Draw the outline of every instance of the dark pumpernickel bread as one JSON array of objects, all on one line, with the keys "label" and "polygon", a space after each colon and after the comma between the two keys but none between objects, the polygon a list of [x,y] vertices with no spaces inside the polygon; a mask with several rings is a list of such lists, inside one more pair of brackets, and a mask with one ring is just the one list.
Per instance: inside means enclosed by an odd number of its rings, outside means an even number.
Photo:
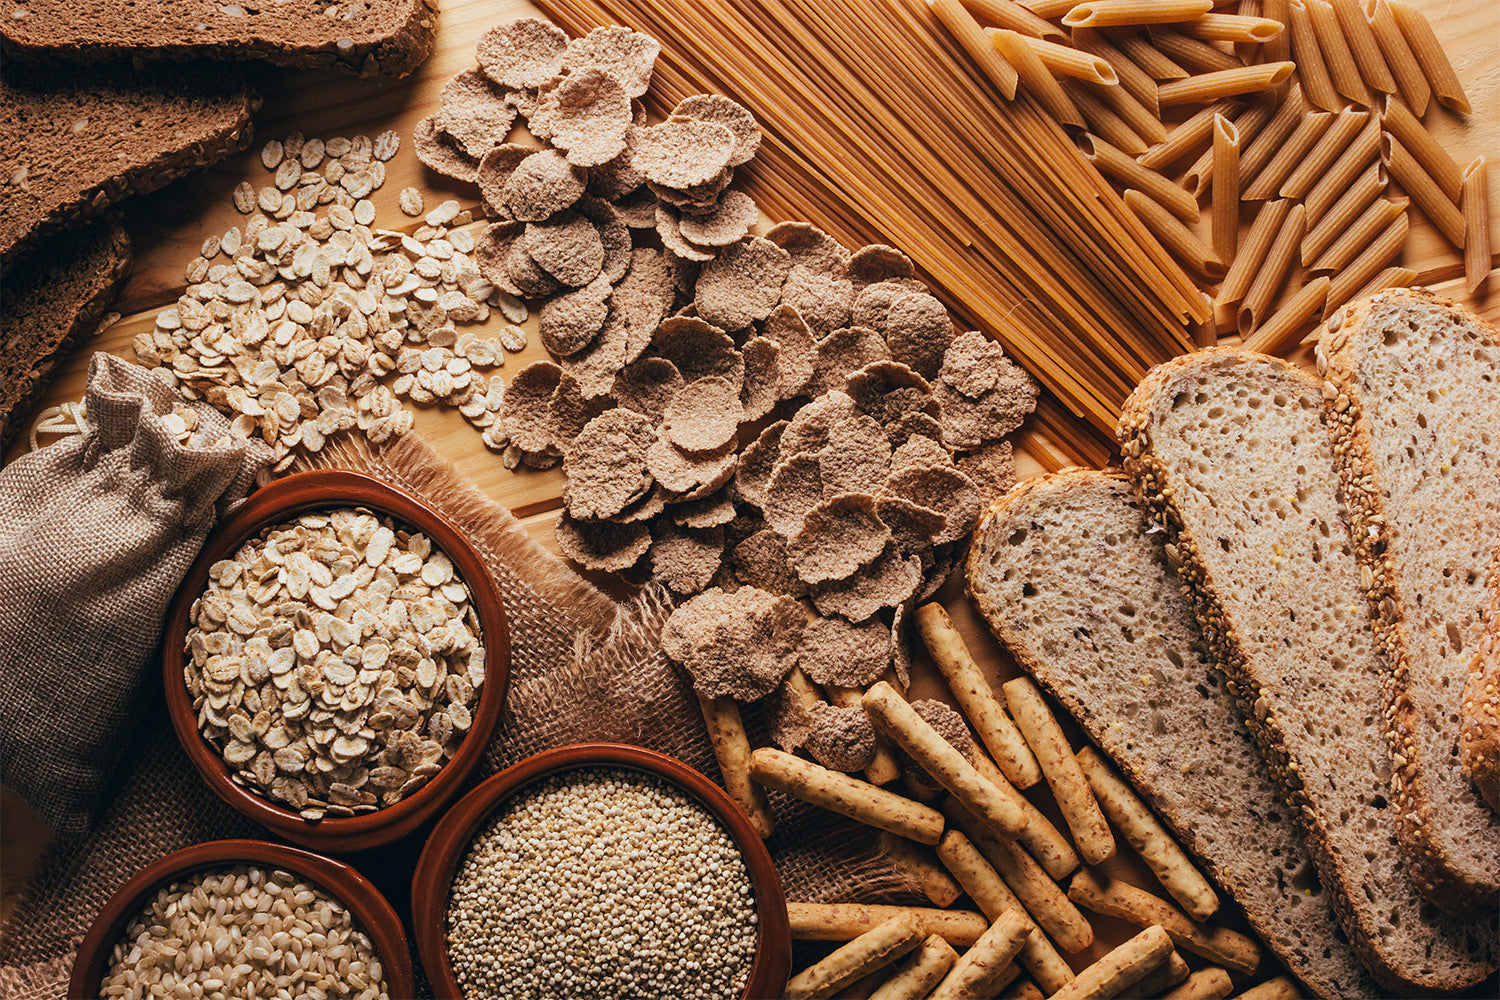
[{"label": "dark pumpernickel bread", "polygon": [[80,220],[93,217],[129,194],[154,190],[187,173],[247,147],[251,134],[249,118],[258,102],[237,70],[200,63],[135,69],[126,64],[64,72],[40,71],[8,64],[0,79],[0,215],[0,270],[8,271],[26,244]]},{"label": "dark pumpernickel bread", "polygon": [[126,4],[93,0],[6,0],[0,4],[0,45],[6,56],[53,64],[95,63],[123,57],[226,60],[261,59],[281,66],[338,69],[364,76],[404,77],[421,64],[432,48],[438,0],[349,0],[340,4],[319,0],[271,0],[267,2],[226,3],[221,0],[140,0]]},{"label": "dark pumpernickel bread", "polygon": [[25,428],[48,375],[79,337],[91,332],[131,268],[131,243],[122,227],[104,218],[59,233],[38,245],[0,285],[0,453]]}]

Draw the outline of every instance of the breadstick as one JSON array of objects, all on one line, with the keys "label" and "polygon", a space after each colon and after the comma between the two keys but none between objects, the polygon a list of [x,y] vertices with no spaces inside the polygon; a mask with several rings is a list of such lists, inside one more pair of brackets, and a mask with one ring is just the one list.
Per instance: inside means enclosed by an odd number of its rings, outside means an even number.
[{"label": "breadstick", "polygon": [[[975,845],[959,830],[948,830],[937,848],[939,857],[989,920],[994,921],[1010,909],[1025,911],[1023,905]],[[1020,952],[1019,961],[1049,993],[1059,989],[1073,978],[1071,969],[1058,953],[1043,930],[1039,928],[1027,940]]]},{"label": "breadstick", "polygon": [[948,798],[943,805],[944,816],[967,837],[999,874],[1028,913],[1062,950],[1073,953],[1083,950],[1093,943],[1094,931],[1086,918],[1061,889],[1020,846],[995,836],[954,798]]},{"label": "breadstick", "polygon": [[948,974],[930,996],[929,1000],[984,1000],[1005,986],[1020,973],[1013,961],[1034,927],[1023,911],[1010,909],[989,927],[976,943],[953,965]]},{"label": "breadstick", "polygon": [[1233,984],[1227,972],[1221,968],[1214,966],[1193,972],[1181,985],[1163,995],[1162,1000],[1223,1000],[1233,990]]},{"label": "breadstick", "polygon": [[1118,994],[1121,1000],[1155,1000],[1170,989],[1186,980],[1191,971],[1185,960],[1174,949],[1161,965]]},{"label": "breadstick", "polygon": [[926,935],[939,935],[954,946],[965,947],[972,945],[990,925],[982,914],[974,911],[852,903],[829,904],[789,902],[787,906],[791,935],[794,940],[817,940],[848,941],[897,915],[909,914]]},{"label": "breadstick", "polygon": [[1078,975],[1074,982],[1051,996],[1050,1000],[1100,1000],[1115,996],[1162,964],[1172,950],[1172,939],[1161,927],[1151,926],[1105,955]]},{"label": "breadstick", "polygon": [[1088,864],[1097,864],[1115,855],[1115,843],[1097,803],[1062,731],[1033,681],[1028,677],[1020,677],[1004,683],[1003,687],[1010,709],[1028,743],[1036,754],[1043,772],[1073,836],[1079,854]]},{"label": "breadstick", "polygon": [[1284,975],[1275,978],[1247,990],[1239,995],[1235,1000],[1299,1000],[1301,993],[1295,981],[1289,976]]},{"label": "breadstick", "polygon": [[1084,747],[1076,757],[1104,812],[1156,876],[1166,890],[1194,919],[1205,920],[1219,909],[1219,900],[1213,889],[1146,805],[1117,774],[1101,754],[1092,747]]},{"label": "breadstick", "polygon": [[1261,948],[1252,938],[1227,928],[1211,927],[1196,923],[1167,901],[1122,881],[1107,879],[1083,868],[1074,875],[1069,891],[1070,899],[1094,912],[1123,919],[1138,926],[1159,925],[1169,933],[1177,946],[1244,973],[1251,973],[1258,967],[1261,957]]},{"label": "breadstick", "polygon": [[915,951],[909,954],[896,970],[894,975],[870,995],[869,1000],[922,1000],[941,982],[959,955],[946,940],[938,935],[934,934],[928,936]]},{"label": "breadstick", "polygon": [[904,872],[920,884],[923,894],[937,907],[948,907],[963,893],[962,887],[950,876],[945,868],[931,857],[931,853],[912,841],[888,832],[883,832],[880,837],[881,850],[893,861],[895,867]]},{"label": "breadstick", "polygon": [[932,777],[1002,836],[1013,838],[1025,827],[1029,819],[1016,800],[1020,797],[1012,788],[996,786],[985,780],[963,756],[939,734],[884,680],[873,685],[864,696],[863,703],[877,729],[884,731]]},{"label": "breadstick", "polygon": [[[1017,838],[1052,879],[1061,880],[1078,867],[1080,860],[1071,843],[1042,812],[1025,797],[1017,794],[1016,798],[1027,817],[1027,823]],[[982,751],[977,751],[973,763],[983,778],[998,786],[1007,782],[996,766]]]},{"label": "breadstick", "polygon": [[887,966],[917,947],[923,936],[910,914],[900,914],[862,934],[795,976],[785,985],[784,996],[791,1000],[824,1000],[868,973]]},{"label": "breadstick", "polygon": [[757,833],[764,839],[773,834],[775,823],[764,790],[750,780],[749,765],[751,753],[748,739],[737,704],[732,698],[705,699],[699,695],[699,703],[726,789],[731,797],[750,820]]},{"label": "breadstick", "polygon": [[999,994],[1000,1000],[1046,1000],[1046,995],[1038,986],[1029,979],[1022,976]]},{"label": "breadstick", "polygon": [[944,824],[942,815],[933,809],[860,780],[772,748],[758,748],[751,756],[749,776],[762,785],[780,790],[810,803],[924,844],[936,844],[940,838]]},{"label": "breadstick", "polygon": [[[877,731],[874,757],[863,772],[867,780],[873,785],[886,785],[900,776],[899,767],[889,740]],[[850,688],[830,686],[825,689],[830,703],[839,707],[862,707],[863,690],[859,688]]]},{"label": "breadstick", "polygon": [[1029,788],[1041,780],[1041,771],[1032,752],[995,694],[942,605],[931,602],[915,610],[915,622],[926,648],[949,685],[962,712],[971,724],[1007,779],[1019,789]]}]

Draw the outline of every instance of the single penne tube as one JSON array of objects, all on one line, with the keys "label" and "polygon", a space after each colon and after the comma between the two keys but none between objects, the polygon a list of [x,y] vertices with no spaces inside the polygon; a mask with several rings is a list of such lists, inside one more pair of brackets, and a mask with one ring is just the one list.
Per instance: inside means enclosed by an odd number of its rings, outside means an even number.
[{"label": "single penne tube", "polygon": [[[1374,277],[1348,295],[1347,301],[1363,298],[1385,289],[1410,287],[1417,280],[1418,272],[1410,268],[1395,266],[1387,266]],[[1326,319],[1337,306],[1326,308],[1322,318]]]},{"label": "single penne tube", "polygon": [[1431,98],[1431,87],[1419,62],[1396,21],[1388,0],[1375,0],[1368,11],[1371,30],[1404,99],[1416,117],[1421,118],[1425,113]]},{"label": "single penne tube", "polygon": [[911,914],[899,914],[853,939],[818,962],[795,975],[786,984],[783,994],[789,1000],[824,1000],[866,975],[891,964],[918,947],[924,936]]},{"label": "single penne tube", "polygon": [[1251,988],[1238,995],[1237,1000],[1300,1000],[1302,994],[1293,977],[1283,975]]},{"label": "single penne tube", "polygon": [[1115,147],[1128,159],[1144,153],[1148,147],[1147,142],[1122,118],[1113,111],[1088,85],[1072,80],[1064,81],[1064,88],[1084,117],[1090,131]]},{"label": "single penne tube", "polygon": [[1021,0],[1021,5],[1044,19],[1053,20],[1061,17],[1065,14],[1076,4],[1077,0]]},{"label": "single penne tube", "polygon": [[1284,32],[1284,23],[1263,17],[1245,16],[1234,14],[1211,13],[1178,25],[1177,30],[1189,37],[1204,41],[1223,41],[1260,44],[1266,43]]},{"label": "single penne tube", "polygon": [[[921,717],[891,685],[880,680],[864,694],[863,704],[876,728],[884,732],[923,768],[926,773],[962,802],[1000,836],[1014,838],[1027,823],[1027,816],[1017,802],[1018,794],[1011,787],[999,787],[984,779],[964,757]],[[937,841],[913,837],[920,842],[933,843]]]},{"label": "single penne tube", "polygon": [[1013,961],[1033,929],[1031,922],[1021,910],[1011,910],[1000,916],[986,931],[953,965],[948,974],[930,995],[930,1000],[979,1000],[992,996],[1020,973]]},{"label": "single penne tube", "polygon": [[1121,86],[1154,115],[1159,118],[1160,109],[1157,97],[1157,84],[1154,78],[1099,31],[1091,28],[1075,28],[1072,35],[1072,43],[1080,50],[1108,63],[1118,78]]},{"label": "single penne tube", "polygon": [[1281,185],[1278,192],[1281,197],[1303,198],[1366,126],[1370,118],[1369,112],[1347,107],[1337,115],[1328,130],[1319,141],[1299,162]]},{"label": "single penne tube", "polygon": [[1147,143],[1157,143],[1166,139],[1166,130],[1158,115],[1137,100],[1131,92],[1120,86],[1097,86],[1093,88],[1102,102],[1113,111],[1115,115],[1127,124],[1134,133]]},{"label": "single penne tube", "polygon": [[[1080,860],[1070,841],[1044,814],[1023,795],[1017,795],[1016,798],[1028,819],[1017,839],[1052,878],[1060,880],[1077,868]],[[990,758],[982,752],[975,752],[973,760],[974,766],[981,776],[997,785],[1008,782]]]},{"label": "single penne tube", "polygon": [[1216,305],[1228,305],[1241,301],[1262,269],[1269,250],[1284,225],[1292,207],[1292,203],[1284,198],[1265,203],[1260,209],[1234,262],[1225,276],[1216,299]]},{"label": "single penne tube", "polygon": [[802,800],[867,824],[924,844],[933,845],[940,840],[944,822],[941,814],[929,807],[868,783],[772,748],[758,748],[751,755],[749,775],[761,785],[779,790]]},{"label": "single penne tube", "polygon": [[1300,83],[1294,81],[1289,88],[1287,95],[1270,120],[1246,145],[1242,151],[1240,163],[1242,187],[1247,186],[1257,177],[1261,169],[1267,165],[1275,154],[1289,139],[1303,119],[1307,106]]},{"label": "single penne tube", "polygon": [[931,934],[898,965],[890,979],[869,995],[869,1000],[922,1000],[940,983],[959,956],[949,943],[939,935]]},{"label": "single penne tube", "polygon": [[1187,963],[1174,949],[1159,966],[1125,989],[1118,995],[1121,1000],[1156,1000],[1169,990],[1187,979],[1191,970]]},{"label": "single penne tube", "polygon": [[1393,220],[1407,211],[1408,199],[1376,199],[1308,268],[1309,273],[1314,275],[1335,272],[1343,269],[1384,231]]},{"label": "single penne tube", "polygon": [[1382,93],[1394,93],[1398,88],[1369,23],[1358,0],[1331,0],[1331,4],[1340,27],[1343,32],[1362,77],[1367,85]]},{"label": "single penne tube", "polygon": [[[1071,46],[1039,38],[1028,38],[1027,43],[1046,67],[1053,73],[1105,86],[1114,86],[1120,83],[1119,75],[1111,63],[1102,58]],[[985,28],[985,33],[989,35],[1000,30],[996,28]]]},{"label": "single penne tube", "polygon": [[1335,89],[1347,99],[1368,107],[1375,103],[1375,98],[1365,83],[1351,49],[1333,9],[1327,0],[1305,0],[1322,55]]},{"label": "single penne tube", "polygon": [[[888,739],[877,732],[875,742],[875,751],[870,763],[864,770],[864,776],[871,784],[879,786],[886,785],[900,777],[900,769],[893,749]],[[830,686],[825,689],[830,703],[841,708],[862,707],[863,689]]]},{"label": "single penne tube", "polygon": [[1066,39],[1066,33],[1042,17],[1013,0],[960,0],[975,18],[987,22],[995,27],[1014,31],[1022,35],[1038,39],[1053,38]]},{"label": "single penne tube", "polygon": [[1369,173],[1369,167],[1378,156],[1381,130],[1379,117],[1369,116],[1364,127],[1333,164],[1326,170],[1304,197],[1308,226],[1316,226],[1326,212],[1355,182],[1363,173]]},{"label": "single penne tube", "polygon": [[1298,66],[1298,77],[1307,100],[1314,106],[1327,111],[1338,111],[1343,104],[1334,86],[1308,10],[1304,0],[1290,0],[1290,28],[1293,56]]},{"label": "single penne tube", "polygon": [[1163,107],[1210,101],[1220,97],[1231,96],[1268,90],[1286,81],[1296,66],[1290,62],[1280,62],[1215,71],[1160,85],[1158,89],[1159,100]]},{"label": "single penne tube", "polygon": [[1237,315],[1237,328],[1241,336],[1247,336],[1259,326],[1270,305],[1283,285],[1293,260],[1297,258],[1304,232],[1305,207],[1299,204],[1293,207],[1267,252],[1266,256],[1244,297]]},{"label": "single penne tube", "polygon": [[943,907],[951,905],[963,892],[963,888],[933,856],[927,848],[903,837],[887,832],[882,832],[879,839],[879,848],[884,858],[896,869],[918,885],[926,898],[936,906]]},{"label": "single penne tube", "polygon": [[1388,0],[1393,17],[1421,67],[1438,102],[1450,110],[1463,114],[1471,114],[1472,108],[1461,83],[1424,13],[1403,0]]},{"label": "single penne tube", "polygon": [[1176,62],[1196,74],[1203,74],[1236,68],[1245,65],[1232,54],[1207,43],[1187,36],[1176,30],[1176,25],[1152,28],[1149,33],[1154,44]]},{"label": "single penne tube", "polygon": [[1079,146],[1085,157],[1107,176],[1113,177],[1124,185],[1144,192],[1174,215],[1186,222],[1196,222],[1200,214],[1196,200],[1184,190],[1159,173],[1141,166],[1122,150],[1099,137],[1087,134],[1079,138]]},{"label": "single penne tube", "polygon": [[1462,171],[1444,145],[1437,140],[1401,101],[1388,96],[1383,103],[1380,118],[1382,127],[1397,139],[1432,178],[1447,197],[1456,203],[1459,199],[1462,182]]},{"label": "single penne tube", "polygon": [[1095,28],[1189,21],[1208,13],[1213,9],[1212,0],[1152,0],[1145,2],[1138,0],[1086,0],[1076,4],[1063,16],[1062,23],[1069,27],[1088,27]]},{"label": "single penne tube", "polygon": [[1136,160],[1140,165],[1155,170],[1211,145],[1215,115],[1229,115],[1239,110],[1240,105],[1232,99],[1226,98],[1213,103],[1200,110],[1180,124],[1161,142],[1153,146]]},{"label": "single penne tube", "polygon": [[1467,291],[1471,293],[1484,281],[1491,269],[1491,244],[1487,188],[1487,171],[1486,158],[1480,155],[1465,169],[1461,200],[1461,206],[1465,227],[1464,259]]},{"label": "single penne tube", "polygon": [[1322,316],[1325,320],[1336,309],[1353,298],[1398,257],[1404,247],[1409,228],[1408,215],[1402,214],[1348,266],[1331,280]]},{"label": "single penne tube", "polygon": [[1162,1000],[1222,1000],[1229,995],[1233,988],[1233,983],[1227,971],[1217,966],[1212,966],[1191,973],[1182,984],[1163,994]]},{"label": "single penne tube", "polygon": [[1454,200],[1447,196],[1440,185],[1392,133],[1384,133],[1381,139],[1381,161],[1391,178],[1395,179],[1444,237],[1458,249],[1463,250],[1465,239],[1463,215]]},{"label": "single penne tube", "polygon": [[1124,54],[1156,81],[1181,79],[1191,75],[1187,69],[1179,65],[1154,45],[1148,36],[1131,32],[1113,40]]},{"label": "single penne tube", "polygon": [[764,790],[751,780],[750,770],[751,752],[749,742],[737,704],[731,697],[708,699],[699,696],[699,704],[727,792],[749,819],[758,834],[764,839],[774,832],[774,820]]},{"label": "single penne tube", "polygon": [[1227,265],[1235,256],[1239,227],[1240,186],[1239,169],[1240,133],[1228,119],[1220,115],[1215,122],[1212,173],[1211,234],[1215,254]]},{"label": "single penne tube", "polygon": [[790,929],[793,940],[849,941],[893,917],[903,914],[911,916],[926,935],[939,935],[956,947],[967,947],[977,940],[989,926],[989,921],[980,913],[974,911],[886,905],[846,903],[830,904],[799,902],[787,902]]},{"label": "single penne tube", "polygon": [[1149,927],[1105,955],[1078,975],[1068,986],[1052,995],[1051,1000],[1103,1000],[1117,995],[1163,963],[1173,949],[1171,937],[1161,927]]},{"label": "single penne tube", "polygon": [[1148,807],[1114,770],[1102,755],[1092,747],[1084,747],[1076,756],[1105,814],[1140,856],[1170,895],[1194,920],[1205,920],[1219,910],[1219,900],[1215,891]]},{"label": "single penne tube", "polygon": [[1275,153],[1244,190],[1243,197],[1247,200],[1255,201],[1274,198],[1285,180],[1328,130],[1337,116],[1326,112],[1315,112],[1306,115],[1288,139]]},{"label": "single penne tube", "polygon": [[928,0],[928,5],[959,44],[977,64],[1006,100],[1014,100],[1018,83],[1018,73],[1000,54],[985,36],[979,24],[958,0]]},{"label": "single penne tube", "polygon": [[1300,247],[1299,259],[1304,266],[1308,265],[1345,231],[1385,189],[1379,164],[1371,164],[1348,187],[1333,206],[1326,211],[1314,227],[1307,232]]},{"label": "single penne tube", "polygon": [[1288,0],[1264,0],[1261,6],[1261,17],[1282,25],[1283,29],[1266,41],[1260,51],[1263,59],[1269,62],[1289,60],[1293,58],[1290,28],[1290,10]]},{"label": "single penne tube", "polygon": [[1195,922],[1168,901],[1120,880],[1105,878],[1088,869],[1081,869],[1073,878],[1069,888],[1069,898],[1079,905],[1101,915],[1112,916],[1142,927],[1157,925],[1167,932],[1177,947],[1246,974],[1253,972],[1261,961],[1262,949],[1254,939],[1226,927],[1211,927]]},{"label": "single penne tube", "polygon": [[1181,222],[1149,196],[1134,189],[1124,191],[1124,201],[1133,214],[1142,221],[1176,260],[1206,279],[1215,280],[1225,273],[1225,264],[1211,248]]},{"label": "single penne tube", "polygon": [[993,45],[1016,71],[1022,85],[1052,118],[1060,124],[1082,129],[1085,125],[1084,118],[1052,73],[1025,40],[1025,36],[1007,29],[985,33]]},{"label": "single penne tube", "polygon": [[1060,727],[1034,681],[1027,677],[1017,677],[1002,685],[1012,716],[1032,749],[1072,835],[1079,854],[1087,864],[1098,864],[1114,855],[1115,843],[1104,817]]},{"label": "single penne tube", "polygon": [[[1273,117],[1275,109],[1268,104],[1254,104],[1239,113],[1232,121],[1239,138],[1239,147],[1241,152],[1249,142],[1254,139]],[[1183,186],[1195,197],[1200,197],[1212,187],[1213,150],[1211,145],[1183,177]],[[1237,159],[1237,174],[1239,169]]]}]

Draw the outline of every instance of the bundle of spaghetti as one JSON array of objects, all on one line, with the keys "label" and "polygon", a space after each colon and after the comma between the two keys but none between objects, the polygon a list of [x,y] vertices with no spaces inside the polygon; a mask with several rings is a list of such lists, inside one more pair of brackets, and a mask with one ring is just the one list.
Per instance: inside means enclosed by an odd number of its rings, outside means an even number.
[{"label": "bundle of spaghetti", "polygon": [[[544,0],[542,7],[576,34],[610,22],[629,25],[666,40],[655,77],[665,109],[684,96],[707,91],[726,93],[753,108],[765,137],[747,185],[762,209],[774,217],[808,218],[847,243],[888,242],[908,253],[946,291],[948,304],[961,319],[993,335],[1072,412],[1108,434],[1121,402],[1150,366],[1193,347],[1186,327],[1204,322],[1208,306],[1190,279],[1053,122],[1029,97],[1009,101],[922,0],[858,0],[845,4],[776,0],[747,5],[702,5],[683,0]],[[1048,427],[1066,439],[1074,428]]]}]

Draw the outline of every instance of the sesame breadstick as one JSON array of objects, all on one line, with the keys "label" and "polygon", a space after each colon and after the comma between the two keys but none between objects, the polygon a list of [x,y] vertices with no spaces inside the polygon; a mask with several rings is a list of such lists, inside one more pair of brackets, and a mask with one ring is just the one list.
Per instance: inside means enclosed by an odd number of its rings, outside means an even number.
[{"label": "sesame breadstick", "polygon": [[869,1000],[922,1000],[941,982],[959,955],[944,938],[932,933],[898,967],[894,975],[870,995]]},{"label": "sesame breadstick", "polygon": [[953,966],[948,974],[930,996],[928,1000],[982,1000],[992,996],[1020,974],[1013,961],[1033,928],[1031,922],[1021,910],[1009,910],[993,923],[980,938]]},{"label": "sesame breadstick", "polygon": [[1280,976],[1247,990],[1239,995],[1235,1000],[1299,1000],[1302,995],[1295,981],[1289,976]]},{"label": "sesame breadstick", "polygon": [[1187,979],[1191,971],[1185,960],[1173,949],[1162,964],[1122,991],[1118,996],[1123,1000],[1153,1000]]},{"label": "sesame breadstick", "polygon": [[785,985],[784,996],[790,1000],[824,1000],[868,973],[889,965],[917,947],[923,936],[910,914],[900,914],[862,934],[796,975]]},{"label": "sesame breadstick", "polygon": [[[1024,796],[1018,794],[1016,798],[1027,817],[1027,823],[1017,838],[1054,881],[1064,878],[1078,867],[1080,860],[1071,843],[1043,813]],[[998,786],[1008,783],[995,764],[980,748],[976,746],[973,764],[981,776]]]},{"label": "sesame breadstick", "polygon": [[1159,925],[1169,933],[1177,946],[1241,972],[1252,973],[1260,964],[1261,948],[1253,939],[1228,928],[1207,926],[1193,921],[1169,902],[1122,881],[1108,879],[1086,868],[1075,874],[1069,888],[1069,897],[1078,904],[1103,915],[1117,917],[1139,926]]},{"label": "sesame breadstick", "polygon": [[1192,973],[1184,983],[1163,995],[1162,1000],[1222,1000],[1229,995],[1233,988],[1233,984],[1226,970],[1213,966]]},{"label": "sesame breadstick", "polygon": [[881,849],[896,868],[904,873],[920,885],[923,893],[937,907],[949,907],[964,891],[943,866],[933,859],[931,852],[907,839],[888,832],[882,832],[879,840]]},{"label": "sesame breadstick", "polygon": [[764,839],[771,836],[775,824],[764,790],[750,780],[749,767],[750,750],[748,738],[736,702],[731,698],[706,699],[699,696],[699,703],[726,790],[750,820],[757,833]]},{"label": "sesame breadstick", "polygon": [[1171,937],[1160,927],[1152,925],[1107,954],[1078,974],[1077,978],[1065,988],[1053,994],[1050,1000],[1103,1000],[1117,995],[1163,963],[1172,949]]},{"label": "sesame breadstick", "polygon": [[1145,804],[1115,772],[1101,754],[1091,746],[1077,752],[1076,757],[1102,809],[1156,876],[1168,893],[1196,920],[1205,920],[1219,909],[1219,900],[1213,889]]},{"label": "sesame breadstick", "polygon": [[887,682],[879,681],[864,694],[863,703],[875,726],[889,735],[934,779],[967,806],[1001,836],[1015,837],[1029,821],[1017,800],[1020,796],[1013,789],[997,786],[984,779],[964,757],[935,730]]},{"label": "sesame breadstick", "polygon": [[956,947],[970,947],[988,929],[989,923],[982,914],[971,910],[956,910],[855,903],[830,904],[789,902],[787,906],[791,935],[794,940],[851,940],[881,923],[903,913],[911,915],[926,935],[939,935]]},{"label": "sesame breadstick", "polygon": [[1079,853],[1088,864],[1098,864],[1114,855],[1115,843],[1103,815],[1062,731],[1033,681],[1028,677],[1019,677],[1005,683],[1003,687],[1010,709],[1028,743],[1035,753],[1059,807],[1071,831]]},{"label": "sesame breadstick", "polygon": [[749,774],[759,784],[785,792],[810,803],[924,844],[937,844],[944,824],[942,815],[931,808],[842,773],[772,748],[757,748],[751,756]]}]

